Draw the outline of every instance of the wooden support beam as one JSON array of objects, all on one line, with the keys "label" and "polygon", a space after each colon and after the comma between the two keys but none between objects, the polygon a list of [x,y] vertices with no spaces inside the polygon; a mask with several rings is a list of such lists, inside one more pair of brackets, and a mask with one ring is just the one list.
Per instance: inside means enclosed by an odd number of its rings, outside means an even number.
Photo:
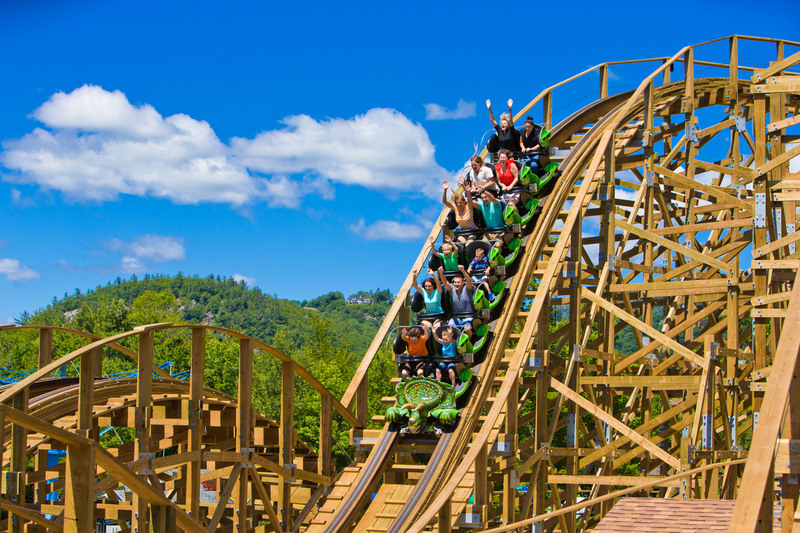
[{"label": "wooden support beam", "polygon": [[198,454],[198,459],[190,462],[187,469],[186,506],[189,515],[199,519],[200,505],[200,483],[202,464],[202,437],[204,433],[203,422],[203,404],[202,406],[205,362],[205,343],[206,331],[204,327],[192,328],[190,371],[190,388],[186,414],[189,420],[188,452]]},{"label": "wooden support beam", "polygon": [[[761,409],[758,425],[755,430],[748,460],[742,480],[739,495],[736,501],[730,531],[738,533],[752,533],[758,530],[763,506],[768,506],[771,514],[773,499],[764,497],[771,493],[772,476],[773,468],[773,455],[798,361],[800,350],[800,328],[787,328],[782,334]],[[800,321],[800,283],[795,283],[790,301],[788,322],[793,323]]]},{"label": "wooden support beam", "polygon": [[[248,466],[252,461],[253,452],[252,441],[253,415],[252,404],[253,346],[252,338],[240,339],[237,403],[238,413],[236,425],[236,452],[241,453]],[[247,531],[251,528],[248,503],[251,499],[250,486],[248,479],[251,468],[243,468],[239,471],[234,492],[234,515],[233,519],[234,531]]]},{"label": "wooden support beam", "polygon": [[588,412],[603,421],[635,443],[643,447],[670,466],[677,469],[680,465],[680,461],[654,444],[645,437],[639,434],[615,418],[591,403],[579,394],[573,391],[560,382],[556,378],[551,378],[550,383],[551,387],[571,401],[575,402]]},{"label": "wooden support beam", "polygon": [[[279,451],[280,455],[280,466],[292,470],[294,466],[294,428],[293,423],[294,409],[294,369],[292,363],[283,363],[282,367],[281,390],[281,410]],[[285,528],[290,527],[292,523],[291,477],[283,477],[279,484],[279,515]]]}]

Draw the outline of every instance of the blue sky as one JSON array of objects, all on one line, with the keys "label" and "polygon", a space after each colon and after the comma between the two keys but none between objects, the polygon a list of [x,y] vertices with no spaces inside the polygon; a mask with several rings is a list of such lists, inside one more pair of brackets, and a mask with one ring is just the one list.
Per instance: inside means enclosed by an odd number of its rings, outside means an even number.
[{"label": "blue sky", "polygon": [[[637,2],[548,4],[537,2],[344,2],[157,2],[8,0],[0,3],[0,99],[0,324],[78,289],[84,292],[115,278],[148,273],[237,276],[271,294],[300,301],[328,292],[399,287],[439,211],[440,181],[453,178],[490,126],[483,102],[490,97],[498,115],[510,97],[518,110],[544,88],[603,61],[672,55],[684,46],[736,33],[800,41],[797,1],[772,2],[769,9],[754,9],[752,2],[724,1],[672,5]],[[594,99],[596,78],[556,95],[556,121]],[[612,70],[612,92],[636,87],[646,70]]]}]

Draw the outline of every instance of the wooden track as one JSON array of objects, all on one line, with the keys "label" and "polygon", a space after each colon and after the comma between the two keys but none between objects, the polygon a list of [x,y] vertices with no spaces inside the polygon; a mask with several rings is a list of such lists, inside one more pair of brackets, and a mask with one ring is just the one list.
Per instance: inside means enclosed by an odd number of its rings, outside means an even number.
[{"label": "wooden track", "polygon": [[[786,394],[770,409],[771,438],[765,439],[763,459],[748,471],[761,473],[758,498],[740,498],[753,487],[741,482],[754,415],[764,413],[766,379],[779,352],[784,319],[793,316],[790,291],[800,256],[794,251],[798,176],[789,172],[787,162],[800,151],[786,144],[799,138],[783,128],[798,124],[799,78],[781,73],[800,61],[783,49],[791,43],[776,43],[778,66],[747,69],[737,66],[738,46],[748,38],[731,37],[728,62],[695,59],[704,46],[686,48],[671,58],[658,58],[656,70],[634,91],[609,97],[601,84],[601,99],[568,117],[555,128],[553,143],[563,150],[562,178],[551,193],[531,235],[504,314],[494,326],[496,337],[464,416],[441,460],[432,462],[413,478],[400,460],[383,474],[387,489],[378,494],[364,516],[389,531],[465,528],[470,520],[505,531],[539,522],[562,531],[584,531],[596,524],[611,507],[615,487],[628,485],[635,494],[674,498],[726,498],[749,503],[748,517],[772,513],[772,483],[766,483],[779,428],[791,427],[791,416],[783,418]],[[783,464],[775,473],[783,476],[784,521],[793,523],[793,467]],[[541,102],[546,123],[552,121],[552,89],[543,91],[517,118]],[[622,329],[631,331],[636,347],[630,356],[617,356],[616,343]],[[792,339],[785,351],[792,354],[782,375],[789,376],[800,342]],[[357,375],[342,403],[352,405],[362,383]],[[551,331],[550,312],[555,307],[567,321]],[[467,479],[473,486],[471,504],[457,494]],[[715,77],[695,78],[694,69],[713,65]],[[428,480],[411,492],[399,487],[418,478]],[[777,451],[786,454],[794,441],[784,438]],[[511,443],[512,456],[497,453],[503,443]],[[601,80],[607,79],[609,65],[600,65]],[[405,293],[400,292],[398,315],[402,316]],[[515,490],[521,482],[529,484],[526,493]],[[787,376],[784,391],[796,385]],[[388,525],[380,519],[399,516]]]},{"label": "wooden track", "polygon": [[[800,289],[793,281],[800,265],[799,232],[800,175],[791,163],[800,153],[800,43],[735,36],[682,49],[672,57],[602,64],[541,92],[515,118],[541,111],[542,122],[554,124],[552,142],[563,174],[548,193],[529,235],[500,317],[493,324],[494,336],[456,428],[442,438],[402,438],[390,428],[367,430],[368,370],[394,323],[409,324],[410,273],[341,401],[283,354],[248,337],[218,328],[192,326],[192,378],[188,386],[152,376],[152,334],[173,325],[156,324],[106,339],[87,338],[88,345],[51,362],[52,328],[40,328],[40,370],[21,383],[0,390],[0,424],[6,469],[0,504],[11,516],[0,525],[7,530],[91,531],[92,516],[130,518],[132,528],[196,531],[447,531],[467,529],[589,531],[600,523],[621,495],[676,500],[733,500],[732,531],[771,531],[774,505],[780,499],[782,530],[794,528],[800,473],[800,391],[796,380],[800,332],[791,326],[800,319]],[[203,388],[204,336],[208,329],[240,339],[239,401]],[[281,420],[270,422],[251,409],[248,371],[254,348],[263,350],[282,362],[284,395]],[[321,396],[320,450],[315,451],[296,441],[291,425],[294,376],[307,380]],[[139,337],[139,351],[121,350],[138,361],[140,377],[112,382],[94,381],[101,348],[131,336]],[[358,459],[338,475],[330,470],[331,417],[334,410],[352,425]],[[555,97],[563,85],[581,83],[596,72],[600,80],[596,102],[554,121]],[[609,95],[608,80],[631,64],[649,64],[652,70],[633,91]],[[98,427],[132,427],[138,439],[110,453],[96,443]],[[81,362],[79,380],[60,388],[42,380],[69,361]],[[214,480],[222,494],[214,504],[200,504],[200,482]],[[66,463],[47,467],[46,449],[66,449]],[[429,251],[423,247],[411,268],[421,268]],[[121,500],[112,489],[125,486],[134,496]],[[430,235],[438,238],[446,212],[442,212]],[[29,456],[36,458],[32,471],[25,468]]]}]

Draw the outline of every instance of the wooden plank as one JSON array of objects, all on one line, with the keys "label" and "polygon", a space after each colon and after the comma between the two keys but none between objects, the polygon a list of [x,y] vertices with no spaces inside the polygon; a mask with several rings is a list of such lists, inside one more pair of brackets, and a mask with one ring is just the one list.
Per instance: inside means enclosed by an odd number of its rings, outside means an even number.
[{"label": "wooden plank", "polygon": [[647,387],[654,390],[680,390],[695,389],[699,386],[700,380],[700,376],[682,375],[676,376],[581,376],[581,384],[590,385],[604,385],[615,388]]},{"label": "wooden plank", "polygon": [[651,297],[653,291],[663,291],[668,294],[705,294],[722,292],[726,292],[730,286],[734,286],[739,284],[729,282],[727,278],[723,279],[695,280],[670,281],[666,282],[632,283],[615,283],[609,285],[609,290],[615,293],[620,292],[631,292],[640,291],[647,292]]},{"label": "wooden plank", "polygon": [[699,365],[703,365],[703,358],[652,327],[639,320],[629,313],[599,297],[591,291],[583,291],[583,296],[607,311],[612,313],[619,318],[631,325],[635,329],[645,333],[662,344],[665,347],[671,349],[680,354],[687,359]]},{"label": "wooden plank", "polygon": [[788,316],[786,309],[778,309],[773,308],[769,309],[751,309],[749,316],[753,318],[784,318]]},{"label": "wooden plank", "polygon": [[800,123],[800,113],[798,115],[771,123],[767,125],[767,132],[773,133],[777,131]]},{"label": "wooden plank", "polygon": [[[752,214],[753,210],[752,204],[729,193],[723,188],[705,184],[701,182],[687,178],[686,176],[673,171],[661,166],[657,165],[654,170],[658,173],[675,182],[679,186],[704,192],[716,198],[719,203],[734,205]],[[743,167],[726,167],[713,163],[695,160],[695,166],[710,171],[719,172],[723,174],[751,180],[754,176],[754,170]]]},{"label": "wooden plank", "polygon": [[[248,461],[253,456],[252,430],[254,415],[252,407],[253,346],[252,340],[248,338],[239,340],[240,347],[239,352],[237,406],[238,415],[236,419],[236,451],[242,453]],[[234,531],[249,531],[251,524],[251,518],[248,507],[249,495],[249,478],[250,468],[242,468],[236,478],[236,485],[233,491],[234,509],[233,523]]]},{"label": "wooden plank", "polygon": [[797,53],[778,61],[763,69],[755,71],[751,78],[752,83],[758,83],[777,73],[789,68],[800,62],[800,52]]},{"label": "wooden plank", "polygon": [[762,83],[756,84],[749,87],[747,92],[754,94],[785,93],[791,93],[800,92],[800,77],[796,76],[774,76],[768,78]]},{"label": "wooden plank", "polygon": [[760,258],[792,243],[800,239],[800,231],[796,231],[767,244],[766,243],[754,249],[753,254],[753,258]]},{"label": "wooden plank", "polygon": [[653,228],[650,230],[653,234],[660,235],[672,235],[676,234],[680,235],[689,232],[694,233],[699,232],[746,227],[752,227],[752,221],[746,218],[738,219],[691,224],[684,224],[675,226],[660,228]]},{"label": "wooden plank", "polygon": [[614,476],[602,475],[573,475],[551,474],[548,477],[548,481],[552,483],[590,485],[614,485],[633,486],[641,484],[643,482],[654,482],[654,487],[677,487],[681,486],[680,480],[672,480],[659,483],[660,478],[653,476],[626,476],[618,475]]},{"label": "wooden plank", "polygon": [[792,159],[800,154],[800,143],[791,149],[771,159],[760,166],[755,167],[759,176],[764,175],[776,168],[787,163]]},{"label": "wooden plank", "polygon": [[618,420],[612,415],[606,412],[595,405],[576,392],[570,389],[555,378],[550,378],[550,386],[568,399],[572,401],[588,412],[609,425],[621,434],[626,436],[633,442],[641,446],[673,468],[680,468],[680,461],[653,443],[648,439],[630,428]]},{"label": "wooden plank", "polygon": [[0,509],[5,509],[11,513],[42,526],[57,533],[61,533],[65,530],[61,523],[47,518],[38,512],[25,506],[16,504],[0,496]]},{"label": "wooden plank", "polygon": [[730,265],[684,246],[676,242],[659,236],[647,230],[638,227],[616,218],[616,224],[618,228],[636,235],[643,239],[646,239],[688,257],[692,258],[717,270],[721,270],[727,273],[731,267]]},{"label": "wooden plank", "polygon": [[[761,408],[758,424],[754,432],[748,460],[740,486],[740,491],[737,499],[731,524],[731,531],[742,532],[752,532],[756,530],[764,492],[770,479],[773,456],[784,412],[795,372],[800,346],[800,328],[785,328],[781,336],[775,356],[772,373],[768,381],[768,385]],[[787,320],[794,324],[800,321],[800,283],[795,283],[792,292]]]}]

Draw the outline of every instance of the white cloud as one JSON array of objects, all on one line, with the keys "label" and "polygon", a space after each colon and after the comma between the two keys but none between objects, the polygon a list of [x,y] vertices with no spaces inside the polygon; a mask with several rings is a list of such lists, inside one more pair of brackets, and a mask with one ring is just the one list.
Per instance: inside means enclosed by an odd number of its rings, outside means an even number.
[{"label": "white cloud", "polygon": [[150,263],[159,263],[185,260],[184,238],[180,237],[147,234],[135,237],[130,242],[115,238],[101,244],[110,252],[119,252],[123,254],[118,267],[127,272],[141,272],[147,270]]},{"label": "white cloud", "polygon": [[291,116],[284,119],[285,128],[260,133],[253,139],[234,138],[231,143],[234,162],[251,170],[270,175],[304,174],[347,185],[356,185],[378,190],[424,191],[429,194],[436,194],[436,185],[450,174],[435,162],[434,154],[435,150],[424,128],[393,109],[374,108],[363,114],[350,119],[334,118],[318,121],[306,115]]},{"label": "white cloud", "polygon": [[7,258],[0,258],[0,275],[4,275],[7,281],[30,281],[41,277],[39,273],[25,266],[21,265],[17,259]]},{"label": "white cloud", "polygon": [[436,103],[424,104],[427,120],[437,120],[460,119],[469,118],[475,116],[476,112],[476,104],[473,102],[467,102],[460,98],[455,109],[449,110]]},{"label": "white cloud", "polygon": [[419,225],[415,224],[400,223],[395,221],[381,220],[377,221],[367,226],[363,217],[359,222],[350,226],[349,230],[367,240],[380,240],[411,241],[418,240],[425,236],[429,230]]},{"label": "white cloud", "polygon": [[29,198],[23,198],[21,191],[15,188],[11,188],[11,197],[13,204],[20,208],[24,208],[34,206],[35,202]]},{"label": "white cloud", "polygon": [[129,256],[124,256],[120,262],[120,268],[124,271],[133,273],[138,272],[142,272],[146,270],[145,264],[137,258]]},{"label": "white cloud", "polygon": [[257,283],[257,279],[250,277],[237,273],[232,275],[232,279],[238,283],[239,282],[244,281],[248,287],[254,287]]},{"label": "white cloud", "polygon": [[224,203],[238,207],[263,201],[274,207],[298,207],[304,195],[315,194],[327,199],[333,198],[333,184],[357,185],[386,192],[416,190],[435,197],[437,184],[448,172],[436,163],[432,144],[424,128],[393,109],[374,109],[350,119],[334,118],[318,121],[304,115],[286,117],[283,128],[261,133],[252,139],[234,138],[230,145],[221,142],[209,124],[180,113],[163,118],[150,104],[132,105],[121,91],[110,92],[96,86],[85,85],[69,93],[54,93],[32,116],[44,124],[20,139],[4,141],[0,161],[14,172],[5,174],[4,180],[60,192],[71,201],[112,201],[124,194],[167,199],[177,204]]}]

